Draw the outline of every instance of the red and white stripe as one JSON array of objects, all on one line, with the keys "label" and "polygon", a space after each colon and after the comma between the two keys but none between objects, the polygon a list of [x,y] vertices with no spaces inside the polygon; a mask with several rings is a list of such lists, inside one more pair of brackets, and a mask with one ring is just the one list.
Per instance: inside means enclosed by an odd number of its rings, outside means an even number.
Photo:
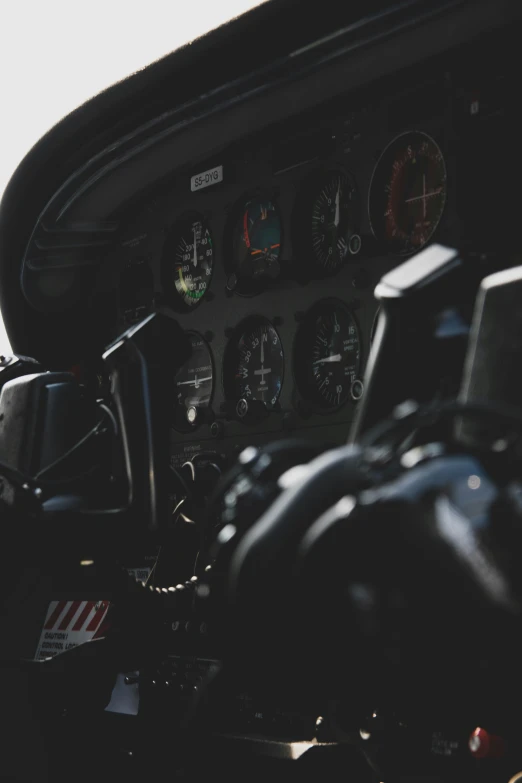
[{"label": "red and white stripe", "polygon": [[44,625],[44,631],[62,631],[86,632],[94,634],[91,638],[98,638],[106,629],[106,623],[102,623],[110,606],[109,601],[51,601]]}]

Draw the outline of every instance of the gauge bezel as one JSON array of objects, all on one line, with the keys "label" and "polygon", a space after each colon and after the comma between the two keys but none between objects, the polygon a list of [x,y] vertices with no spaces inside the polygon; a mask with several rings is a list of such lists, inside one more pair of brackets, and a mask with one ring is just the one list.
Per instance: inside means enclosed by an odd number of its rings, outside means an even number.
[{"label": "gauge bezel", "polygon": [[[368,220],[373,237],[385,253],[393,257],[404,258],[411,256],[419,252],[428,245],[432,241],[435,234],[439,228],[446,212],[448,199],[448,170],[445,157],[442,148],[434,138],[426,131],[415,128],[411,128],[398,134],[391,139],[380,154],[374,166],[368,189],[367,208]],[[434,145],[440,153],[445,176],[444,201],[443,207],[438,220],[424,244],[411,250],[396,251],[390,248],[386,240],[379,236],[372,221],[371,198],[372,194],[372,190],[377,172],[384,157],[390,148],[403,137],[411,135],[417,135],[426,137],[428,141]]]},{"label": "gauge bezel", "polygon": [[265,316],[256,313],[248,316],[240,321],[233,329],[224,350],[222,364],[222,387],[224,399],[230,404],[236,404],[240,398],[236,398],[235,394],[230,394],[230,380],[231,374],[230,369],[235,370],[234,366],[238,355],[237,348],[240,339],[247,331],[260,325],[269,325],[277,334],[281,348],[282,358],[281,386],[277,400],[275,404],[277,406],[280,400],[285,379],[286,361],[284,346],[279,331],[272,321]]},{"label": "gauge bezel", "polygon": [[[216,261],[216,246],[208,216],[195,210],[188,210],[177,217],[168,230],[161,254],[161,284],[167,302],[176,312],[186,313],[195,311],[208,296],[214,273]],[[175,251],[189,223],[197,221],[201,222],[210,235],[212,246],[212,263],[211,272],[205,292],[201,297],[192,304],[187,303],[177,289],[172,277],[171,271]]]},{"label": "gauge bezel", "polygon": [[[206,412],[212,411],[212,405],[216,389],[216,369],[215,362],[211,347],[209,343],[199,331],[190,329],[185,331],[185,335],[190,339],[194,336],[203,342],[209,355],[212,369],[212,380],[211,391],[208,405],[203,407],[198,406],[201,411]],[[187,421],[185,416],[181,417],[179,409],[181,406],[174,402],[174,413],[172,422],[172,426],[176,432],[183,434],[194,432],[204,423],[205,419],[208,419],[208,415],[203,414],[198,417],[195,424],[191,424]]]},{"label": "gauge bezel", "polygon": [[298,369],[299,343],[306,335],[305,330],[311,333],[315,319],[320,312],[330,311],[333,307],[343,309],[351,318],[357,331],[359,350],[357,373],[357,378],[361,377],[361,369],[364,365],[364,352],[360,326],[352,307],[344,301],[335,297],[326,297],[315,302],[304,314],[294,337],[292,352],[292,371],[296,394],[295,402],[299,413],[304,402],[307,414],[316,414],[328,416],[336,413],[350,403],[355,406],[359,401],[352,398],[350,394],[338,405],[329,407],[320,402],[320,398],[307,396],[302,387],[309,388],[308,378],[306,378],[306,365],[303,363],[303,369]]},{"label": "gauge bezel", "polygon": [[[280,263],[284,249],[285,233],[283,215],[278,199],[279,193],[278,189],[269,189],[257,188],[243,193],[234,203],[226,223],[224,234],[224,249],[223,254],[225,271],[228,278],[238,270],[234,253],[234,237],[238,222],[242,219],[246,205],[254,200],[263,201],[268,201],[272,203],[279,219],[280,227],[280,246],[278,259]],[[262,278],[258,281],[242,279],[237,274],[237,283],[232,293],[245,297],[254,297],[277,284],[277,279]]]},{"label": "gauge bezel", "polygon": [[316,255],[313,248],[313,234],[312,221],[314,205],[321,194],[321,190],[327,184],[331,177],[339,175],[348,179],[352,186],[352,192],[356,195],[353,199],[353,218],[352,222],[353,230],[349,237],[360,234],[362,214],[362,204],[360,192],[356,179],[351,169],[340,163],[332,163],[332,165],[316,170],[306,178],[296,198],[293,214],[292,225],[293,244],[295,249],[296,266],[303,264],[302,272],[305,276],[317,279],[327,279],[333,277],[341,271],[348,262],[358,259],[358,255],[349,250],[345,259],[330,270],[324,267]]}]

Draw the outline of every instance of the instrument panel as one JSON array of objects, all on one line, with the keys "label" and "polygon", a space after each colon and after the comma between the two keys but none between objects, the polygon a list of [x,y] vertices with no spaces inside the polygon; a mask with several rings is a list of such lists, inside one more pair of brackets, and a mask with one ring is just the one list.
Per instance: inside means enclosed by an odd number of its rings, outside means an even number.
[{"label": "instrument panel", "polygon": [[[413,23],[412,6],[434,7],[439,4],[397,4],[397,17],[351,26],[343,34],[329,21],[331,33],[313,46],[288,43],[280,60],[270,31],[257,39],[272,41],[260,59],[211,57],[218,50],[203,42],[199,56],[163,71],[156,68],[138,90],[128,84],[100,96],[91,107],[92,120],[76,127],[69,117],[52,137],[45,155],[32,153],[24,165],[26,173],[2,204],[2,238],[12,232],[11,244],[2,243],[4,308],[18,327],[17,343],[53,369],[78,365],[96,394],[108,378],[96,376],[102,347],[156,308],[177,319],[191,343],[192,355],[179,372],[165,429],[169,430],[172,465],[179,467],[172,493],[194,488],[190,502],[180,507],[181,496],[171,497],[176,524],[168,530],[160,563],[156,541],[122,535],[117,558],[142,579],[154,568],[149,587],[165,585],[165,640],[176,657],[140,674],[141,725],[169,754],[180,711],[222,652],[221,614],[213,596],[202,613],[184,584],[210,562],[198,556],[205,508],[218,476],[247,447],[274,444],[259,457],[276,453],[283,439],[298,437],[312,442],[306,458],[345,441],[365,394],[364,379],[378,307],[373,290],[384,274],[430,242],[487,253],[490,249],[519,248],[520,200],[506,184],[521,165],[517,56],[520,27],[502,21],[503,2],[494,10],[483,3],[454,3],[455,10]],[[309,693],[283,688],[265,676],[260,692],[227,694],[210,729],[244,735],[322,738],[316,710],[309,716]],[[399,362],[389,362],[384,394],[405,388],[419,370],[410,358],[399,379]],[[276,30],[281,39],[296,29],[288,13]],[[256,494],[251,508],[238,503],[238,520],[261,508]],[[251,40],[231,31],[221,48]],[[211,516],[205,529],[212,540],[219,529]],[[103,731],[118,746],[121,730]],[[455,366],[453,346],[449,346],[446,364]],[[235,66],[219,74],[219,59]],[[282,743],[286,752],[308,743]],[[496,26],[507,28],[492,45]],[[23,269],[17,263],[24,246]]]},{"label": "instrument panel", "polygon": [[[210,160],[203,158],[142,196],[141,202],[129,210],[121,260],[123,270],[144,264],[153,283],[153,306],[172,313],[187,331],[193,346],[193,360],[179,372],[171,422],[173,463],[180,464],[195,453],[216,449],[229,456],[249,445],[293,434],[337,444],[345,441],[364,390],[364,374],[377,307],[372,291],[382,275],[430,242],[461,246],[468,230],[456,207],[459,193],[459,161],[463,129],[476,118],[472,100],[455,75],[432,68],[423,73],[405,75],[399,92],[384,86],[336,100],[260,134],[255,133]],[[128,308],[125,288],[120,299],[120,327],[137,317],[135,290]],[[150,307],[150,287],[144,295]]]}]

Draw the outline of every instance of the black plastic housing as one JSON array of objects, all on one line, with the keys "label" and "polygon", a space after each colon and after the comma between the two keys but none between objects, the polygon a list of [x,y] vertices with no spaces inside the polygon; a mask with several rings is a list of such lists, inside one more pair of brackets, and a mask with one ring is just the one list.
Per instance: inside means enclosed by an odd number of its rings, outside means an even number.
[{"label": "black plastic housing", "polygon": [[51,464],[73,446],[85,432],[86,410],[80,388],[72,374],[63,372],[47,372],[27,375],[9,380],[3,387],[0,394],[0,461],[32,476]]}]

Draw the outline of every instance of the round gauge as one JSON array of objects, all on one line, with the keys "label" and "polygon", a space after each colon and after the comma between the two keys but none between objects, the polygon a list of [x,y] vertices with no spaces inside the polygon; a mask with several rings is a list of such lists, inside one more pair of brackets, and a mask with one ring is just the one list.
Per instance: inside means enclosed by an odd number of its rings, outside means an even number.
[{"label": "round gauge", "polygon": [[340,300],[326,299],[316,304],[306,315],[297,334],[294,352],[294,372],[298,388],[303,398],[323,410],[334,410],[343,405],[351,395],[352,385],[358,376],[360,365],[360,339],[356,322],[349,309]]},{"label": "round gauge", "polygon": [[237,402],[241,400],[260,402],[269,408],[277,402],[281,391],[284,372],[283,348],[277,331],[269,321],[261,317],[254,316],[241,323],[226,349],[224,364],[225,395],[229,400]]},{"label": "round gauge", "polygon": [[165,291],[176,309],[187,310],[191,309],[198,305],[207,292],[212,277],[214,253],[211,233],[207,223],[201,215],[193,213],[184,217],[173,229],[166,242],[162,259],[162,280]]},{"label": "round gauge", "polygon": [[441,219],[446,201],[446,184],[447,178],[445,162],[441,151],[435,141],[425,133],[414,131],[399,135],[383,152],[373,173],[369,196],[369,212],[372,229],[377,239],[387,245],[393,253],[406,254],[419,250],[430,240]]},{"label": "round gauge", "polygon": [[307,222],[309,227],[302,239],[309,245],[314,265],[325,274],[332,274],[336,272],[351,253],[357,253],[360,248],[360,237],[355,233],[359,217],[359,207],[355,182],[349,174],[336,171],[325,173],[320,181],[314,184],[311,207],[308,213]]},{"label": "round gauge", "polygon": [[178,372],[175,379],[176,393],[175,418],[175,427],[181,431],[187,431],[193,429],[201,420],[203,411],[210,406],[213,392],[213,366],[210,348],[204,339],[197,332],[188,332],[192,350],[191,356]]},{"label": "round gauge", "polygon": [[233,267],[238,283],[238,291],[248,295],[258,292],[263,280],[277,278],[280,271],[279,259],[282,241],[282,230],[280,214],[274,203],[268,198],[255,197],[243,204],[234,226],[232,236],[232,249]]}]

